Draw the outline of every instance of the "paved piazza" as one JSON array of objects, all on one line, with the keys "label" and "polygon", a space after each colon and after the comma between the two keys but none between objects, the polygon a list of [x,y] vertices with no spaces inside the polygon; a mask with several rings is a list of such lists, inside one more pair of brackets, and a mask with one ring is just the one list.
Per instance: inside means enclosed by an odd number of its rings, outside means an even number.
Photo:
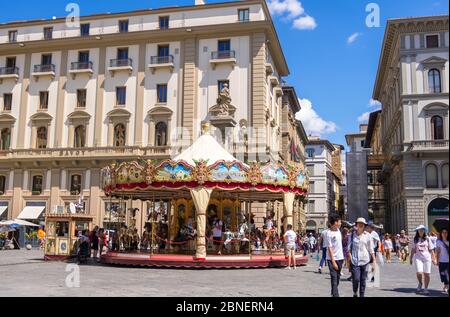
[{"label": "paved piazza", "polygon": [[[329,278],[327,270],[321,275],[317,273],[317,262],[312,257],[309,264],[294,271],[279,269],[249,270],[207,270],[159,269],[117,267],[105,266],[96,264],[80,266],[80,288],[70,288],[66,286],[66,277],[71,272],[66,272],[67,264],[62,262],[44,262],[42,252],[35,250],[31,251],[21,250],[19,251],[0,251],[0,259],[1,281],[0,296],[16,297],[31,296],[174,296],[196,296],[232,297],[302,296],[325,297],[329,296]],[[396,263],[383,266],[381,276],[381,288],[368,288],[367,297],[398,297],[421,296],[414,293],[416,283],[412,266]],[[441,292],[441,285],[436,267],[434,267],[430,286],[431,296],[447,296]],[[351,283],[344,280],[340,286],[341,296],[352,296]],[[267,292],[269,282],[271,291]]]}]

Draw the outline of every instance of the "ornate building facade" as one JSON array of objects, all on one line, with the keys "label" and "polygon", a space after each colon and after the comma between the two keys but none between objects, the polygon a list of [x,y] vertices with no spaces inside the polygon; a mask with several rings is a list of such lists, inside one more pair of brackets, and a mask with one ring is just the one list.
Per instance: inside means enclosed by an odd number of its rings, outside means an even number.
[{"label": "ornate building facade", "polygon": [[373,96],[373,99],[380,101],[382,105],[381,120],[381,145],[385,161],[382,168],[388,214],[387,220],[387,230],[397,232],[404,228],[412,234],[415,228],[421,223],[431,228],[433,221],[436,217],[448,216],[448,197],[449,105],[449,84],[448,80],[449,68],[449,16],[431,16],[388,20],[387,24]]},{"label": "ornate building facade", "polygon": [[[281,155],[282,97],[281,78],[290,74],[265,0],[250,0],[237,2],[176,7],[81,17],[79,26],[68,26],[64,18],[60,19],[5,23],[0,26],[0,217],[15,218],[25,211],[42,218],[42,212],[67,210],[72,203],[94,216],[94,223],[106,226],[109,220],[108,211],[121,202],[107,200],[100,188],[100,169],[112,162],[141,159],[165,159],[178,153],[200,135],[201,122],[211,118],[211,110],[218,102],[219,92],[226,90],[227,109],[233,109],[214,124],[217,132],[232,127],[231,139],[223,137],[225,146],[237,157],[247,160],[278,160]],[[129,207],[141,209],[140,219],[144,221],[147,208],[145,201]]]}]

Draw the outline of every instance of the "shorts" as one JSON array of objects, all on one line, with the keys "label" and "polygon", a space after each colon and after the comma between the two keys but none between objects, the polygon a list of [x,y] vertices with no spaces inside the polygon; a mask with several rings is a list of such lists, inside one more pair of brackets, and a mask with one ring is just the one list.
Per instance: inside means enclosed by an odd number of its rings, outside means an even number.
[{"label": "shorts", "polygon": [[432,261],[424,261],[415,257],[414,256],[413,262],[414,260],[414,265],[417,273],[423,273],[430,274],[431,272]]},{"label": "shorts", "polygon": [[409,247],[407,246],[401,246],[400,248],[400,252],[404,253],[409,254]]},{"label": "shorts", "polygon": [[213,237],[213,244],[217,246],[221,245],[222,241],[222,238],[220,237]]},{"label": "shorts", "polygon": [[295,251],[295,244],[287,244],[286,247],[286,251]]}]

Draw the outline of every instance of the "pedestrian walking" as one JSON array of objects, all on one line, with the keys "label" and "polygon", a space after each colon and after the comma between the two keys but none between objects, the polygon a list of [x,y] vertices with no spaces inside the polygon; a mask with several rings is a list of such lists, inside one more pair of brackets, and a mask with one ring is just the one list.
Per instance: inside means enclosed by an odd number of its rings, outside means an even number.
[{"label": "pedestrian walking", "polygon": [[381,240],[378,234],[375,229],[375,226],[373,222],[369,222],[367,226],[366,225],[367,231],[371,236],[373,240],[374,253],[375,255],[375,260],[371,260],[370,265],[371,263],[372,267],[370,271],[371,272],[373,273],[371,280],[371,282],[375,282],[375,274],[376,259],[377,255],[381,250]]},{"label": "pedestrian walking", "polygon": [[297,234],[292,230],[293,226],[290,224],[288,224],[286,233],[284,235],[284,241],[286,245],[286,255],[288,258],[288,267],[285,269],[291,270],[291,263],[292,265],[294,270],[296,270],[295,247],[295,243],[297,238]]},{"label": "pedestrian walking", "polygon": [[386,233],[384,237],[384,241],[383,242],[385,253],[386,261],[387,263],[391,263],[392,261],[393,243],[391,239],[391,237],[389,233]]},{"label": "pedestrian walking", "polygon": [[358,297],[358,289],[360,297],[365,297],[366,281],[367,281],[369,264],[372,260],[372,268],[375,268],[376,262],[372,235],[365,231],[367,224],[366,220],[363,218],[358,218],[356,222],[356,229],[348,236],[348,254],[350,265],[350,270],[352,275],[353,293],[353,297]]},{"label": "pedestrian walking", "polygon": [[444,228],[440,233],[438,238],[437,243],[436,251],[439,270],[441,281],[444,285],[443,291],[449,293],[449,249],[448,230]]},{"label": "pedestrian walking", "polygon": [[341,219],[339,215],[335,214],[329,217],[330,228],[327,232],[325,240],[325,246],[327,249],[327,261],[329,268],[331,280],[331,295],[334,297],[339,297],[339,293],[338,289],[340,281],[340,275],[342,268],[344,260],[344,256],[342,246],[342,235],[340,230],[341,226]]},{"label": "pedestrian walking", "polygon": [[406,263],[409,253],[409,248],[410,240],[408,236],[406,234],[405,230],[401,230],[401,232],[399,238],[398,238],[400,246],[400,259],[402,263]]},{"label": "pedestrian walking", "polygon": [[97,226],[96,225],[91,233],[90,238],[91,248],[93,251],[93,256],[94,260],[96,260],[98,255],[99,245],[98,233],[99,227]]},{"label": "pedestrian walking", "polygon": [[415,229],[416,232],[414,240],[414,245],[411,252],[410,264],[415,266],[417,279],[419,283],[417,289],[417,293],[423,292],[425,295],[429,294],[428,288],[430,280],[431,269],[432,263],[436,264],[435,254],[434,253],[431,242],[428,237],[426,231],[426,227],[423,225],[421,225]]},{"label": "pedestrian walking", "polygon": [[322,270],[326,262],[327,249],[325,246],[325,240],[328,229],[329,231],[329,226],[328,224],[328,228],[323,231],[322,232],[319,239],[319,245],[320,249],[322,252],[322,256],[320,260],[318,272],[321,274],[322,272]]}]

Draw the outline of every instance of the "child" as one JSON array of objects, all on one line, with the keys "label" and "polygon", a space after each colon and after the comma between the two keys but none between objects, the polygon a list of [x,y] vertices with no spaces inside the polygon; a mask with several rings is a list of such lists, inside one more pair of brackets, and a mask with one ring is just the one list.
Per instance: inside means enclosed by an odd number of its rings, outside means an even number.
[{"label": "child", "polygon": [[386,262],[388,263],[392,263],[391,256],[393,248],[393,243],[391,239],[390,234],[386,233],[385,236],[384,242],[383,243],[385,252]]}]

